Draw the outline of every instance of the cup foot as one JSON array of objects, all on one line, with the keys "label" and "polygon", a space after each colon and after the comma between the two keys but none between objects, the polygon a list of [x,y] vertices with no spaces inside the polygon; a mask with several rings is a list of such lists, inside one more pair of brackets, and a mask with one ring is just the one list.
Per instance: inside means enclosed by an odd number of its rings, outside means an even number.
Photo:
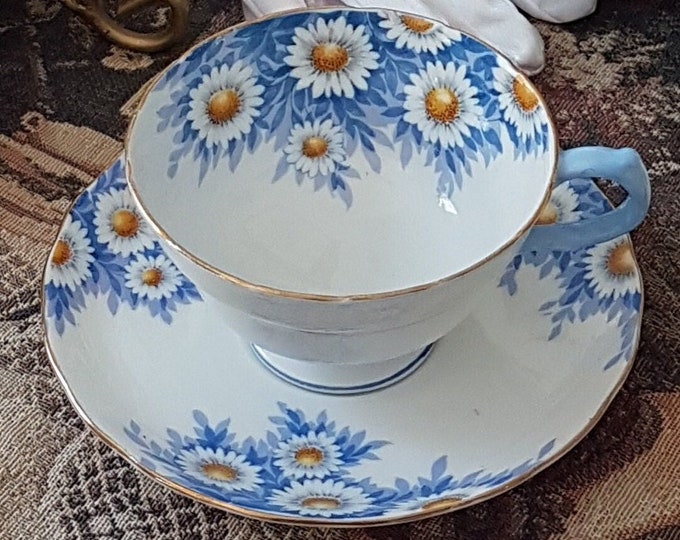
[{"label": "cup foot", "polygon": [[303,361],[290,358],[268,351],[254,344],[250,344],[255,357],[268,369],[279,378],[297,387],[317,393],[337,395],[353,395],[371,392],[393,385],[415,372],[429,356],[434,344],[428,345],[422,349],[396,358],[380,362],[365,364],[343,364]]}]

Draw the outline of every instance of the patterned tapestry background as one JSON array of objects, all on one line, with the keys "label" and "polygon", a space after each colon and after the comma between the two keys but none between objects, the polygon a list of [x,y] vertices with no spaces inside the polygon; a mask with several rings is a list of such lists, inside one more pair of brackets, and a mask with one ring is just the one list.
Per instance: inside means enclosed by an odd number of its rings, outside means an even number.
[{"label": "patterned tapestry background", "polygon": [[[197,39],[241,20],[240,1],[201,0],[192,2],[190,35],[179,47],[156,55],[134,54],[110,45],[56,0],[4,0],[0,5],[0,539],[233,539],[394,540],[410,538],[475,539],[680,539],[680,74],[680,9],[674,0],[601,0],[598,12],[583,21],[561,27],[538,23],[547,47],[547,69],[535,79],[550,104],[565,148],[587,144],[637,147],[650,170],[653,190],[652,209],[633,237],[645,284],[645,307],[642,340],[633,372],[606,415],[586,439],[558,463],[509,493],[451,515],[407,525],[355,530],[302,529],[263,523],[226,514],[171,493],[141,475],[88,431],[69,403],[47,361],[40,324],[40,275],[56,231],[72,199],[117,157],[137,92],[150,78]],[[162,24],[163,13],[148,16],[147,24]]]}]

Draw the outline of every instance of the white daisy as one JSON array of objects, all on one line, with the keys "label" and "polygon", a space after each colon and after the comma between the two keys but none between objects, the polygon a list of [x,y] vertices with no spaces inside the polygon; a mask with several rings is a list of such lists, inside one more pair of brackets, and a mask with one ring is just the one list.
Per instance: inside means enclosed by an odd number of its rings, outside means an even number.
[{"label": "white daisy", "polygon": [[322,123],[318,119],[311,124],[308,120],[302,125],[298,125],[293,128],[288,139],[289,143],[284,151],[287,155],[287,161],[295,166],[295,168],[311,177],[320,174],[324,176],[331,174],[336,170],[336,165],[344,162],[346,157],[343,143],[344,139],[340,126],[334,126],[330,119]]},{"label": "white daisy", "polygon": [[568,223],[576,221],[580,218],[581,212],[576,209],[579,203],[578,196],[574,190],[565,183],[556,186],[552,191],[549,202],[543,208],[540,213],[536,223],[542,225],[557,223]]},{"label": "white daisy", "polygon": [[395,504],[394,513],[410,512],[419,510],[431,512],[439,510],[452,509],[460,505],[463,500],[468,497],[468,494],[455,489],[453,490],[446,490],[434,496],[426,497],[419,497]]},{"label": "white daisy", "polygon": [[526,79],[521,75],[514,76],[507,70],[501,67],[493,69],[494,77],[493,88],[499,92],[499,106],[504,120],[515,127],[519,137],[525,140],[532,137],[541,131],[541,126],[546,120],[537,94],[529,85]]},{"label": "white daisy", "polygon": [[233,451],[226,452],[221,448],[214,450],[198,446],[189,450],[185,450],[175,458],[178,465],[188,476],[207,484],[231,491],[251,490],[264,481],[259,476],[261,467],[252,465],[246,461],[246,457]]},{"label": "white daisy", "polygon": [[290,486],[280,490],[274,490],[268,500],[273,504],[289,511],[297,512],[302,515],[327,517],[356,514],[363,511],[369,507],[372,501],[361,488],[347,486],[341,481],[335,482],[331,479],[324,481],[314,479],[301,482],[293,481]]},{"label": "white daisy", "polygon": [[252,68],[237,60],[232,66],[223,65],[213,67],[210,73],[204,75],[198,86],[190,91],[190,110],[186,117],[192,124],[192,128],[198,132],[198,137],[205,140],[207,146],[218,146],[250,132],[254,119],[260,115],[258,108],[265,102],[261,96],[264,91],[264,86],[258,84]]},{"label": "white daisy", "polygon": [[147,223],[141,216],[127,188],[120,189],[112,188],[109,192],[99,195],[96,204],[94,222],[97,239],[100,243],[106,244],[112,252],[127,256],[134,252],[154,247],[154,242],[150,228]]},{"label": "white daisy", "polygon": [[433,54],[448,47],[455,41],[460,41],[461,36],[459,32],[432,21],[409,15],[390,12],[380,13],[384,20],[379,23],[380,27],[387,29],[386,37],[391,40],[396,40],[395,45],[398,50],[405,47],[419,53],[427,51]]},{"label": "white daisy", "polygon": [[342,463],[340,456],[340,448],[335,442],[335,437],[330,437],[324,433],[317,434],[311,431],[305,436],[293,435],[290,439],[280,442],[277,449],[273,452],[276,459],[273,464],[283,469],[285,475],[297,478],[305,477],[310,478],[316,477],[321,478],[340,469],[338,465]]},{"label": "white daisy", "polygon": [[176,267],[166,256],[162,255],[148,257],[140,255],[125,266],[125,285],[142,298],[147,298],[151,300],[170,297],[178,288],[181,282],[181,275]]},{"label": "white daisy", "polygon": [[290,55],[283,60],[292,68],[291,75],[298,79],[296,89],[303,89],[311,86],[313,97],[337,95],[352,98],[356,89],[365,90],[369,87],[366,80],[370,75],[370,70],[378,69],[378,53],[373,50],[363,25],[355,27],[346,23],[344,16],[327,22],[322,18],[317,18],[316,25],[310,24],[307,28],[297,27],[293,39],[293,44],[287,48]]},{"label": "white daisy", "polygon": [[584,258],[586,265],[585,280],[590,283],[599,297],[607,298],[613,295],[614,299],[622,297],[629,293],[639,292],[639,286],[638,271],[631,244],[625,235],[610,241],[596,245],[588,250]]},{"label": "white daisy", "polygon": [[94,249],[89,238],[87,238],[87,231],[78,220],[73,220],[70,214],[66,218],[62,231],[52,250],[50,261],[50,282],[57,287],[61,286],[73,290],[85,280],[91,276],[90,263],[94,261],[93,253]]},{"label": "white daisy", "polygon": [[483,112],[476,97],[477,90],[466,77],[467,72],[465,66],[456,67],[452,61],[444,65],[438,60],[435,64],[427,62],[425,71],[410,76],[411,84],[404,87],[406,98],[404,105],[407,112],[404,116],[405,121],[416,126],[422,132],[425,139],[430,142],[439,142],[446,147],[463,146],[463,136],[470,136],[469,126],[479,125]]}]

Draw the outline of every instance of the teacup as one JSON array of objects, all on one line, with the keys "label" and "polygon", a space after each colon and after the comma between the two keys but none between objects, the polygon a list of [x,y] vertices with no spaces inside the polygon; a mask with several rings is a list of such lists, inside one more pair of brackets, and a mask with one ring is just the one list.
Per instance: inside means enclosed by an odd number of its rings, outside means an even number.
[{"label": "teacup", "polygon": [[[556,130],[544,101],[534,86],[501,55],[474,38],[430,20],[388,11],[319,9],[293,12],[238,26],[207,39],[169,66],[150,87],[130,128],[127,140],[127,172],[132,194],[178,268],[205,293],[217,299],[226,323],[252,345],[259,358],[281,376],[311,390],[349,393],[385,386],[410,373],[425,357],[429,348],[470,314],[519,250],[575,250],[625,234],[644,218],[649,204],[649,185],[646,171],[635,150],[589,147],[559,152]],[[573,223],[559,223],[559,210],[549,201],[552,186],[579,177],[604,177],[619,183],[629,194],[624,203],[606,215]]]}]

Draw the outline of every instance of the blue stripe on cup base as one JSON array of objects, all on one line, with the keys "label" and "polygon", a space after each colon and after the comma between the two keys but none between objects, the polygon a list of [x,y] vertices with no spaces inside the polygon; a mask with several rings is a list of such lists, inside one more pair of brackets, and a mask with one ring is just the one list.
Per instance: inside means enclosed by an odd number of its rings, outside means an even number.
[{"label": "blue stripe on cup base", "polygon": [[[414,358],[405,365],[401,361],[394,372],[377,380],[354,385],[343,385],[323,384],[302,379],[285,372],[267,359],[267,351],[252,343],[251,348],[256,358],[269,370],[279,378],[292,385],[310,391],[323,394],[340,395],[353,395],[371,392],[391,386],[404,379],[416,371],[426,361],[434,346],[434,342],[421,349]],[[347,364],[346,367],[353,370],[360,369],[360,365],[352,364]]]}]

